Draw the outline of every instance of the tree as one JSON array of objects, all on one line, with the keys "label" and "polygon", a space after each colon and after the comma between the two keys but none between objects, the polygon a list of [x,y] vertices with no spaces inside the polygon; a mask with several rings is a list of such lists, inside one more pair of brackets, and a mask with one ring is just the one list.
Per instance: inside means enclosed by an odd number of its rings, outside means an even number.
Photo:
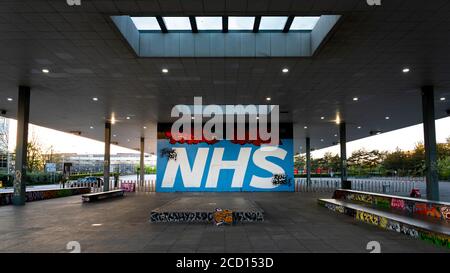
[{"label": "tree", "polygon": [[43,171],[45,166],[45,158],[42,146],[41,145],[34,134],[32,138],[31,138],[31,139],[27,144],[27,171],[30,172]]}]

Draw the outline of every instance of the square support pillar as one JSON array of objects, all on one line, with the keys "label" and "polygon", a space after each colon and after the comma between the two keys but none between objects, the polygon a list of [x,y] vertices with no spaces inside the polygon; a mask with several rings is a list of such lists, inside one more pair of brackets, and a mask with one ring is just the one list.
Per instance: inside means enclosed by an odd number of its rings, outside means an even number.
[{"label": "square support pillar", "polygon": [[140,139],[140,185],[143,186],[144,186],[145,175],[145,171],[144,154],[144,143],[145,139],[146,138],[142,137]]},{"label": "square support pillar", "polygon": [[104,145],[105,143],[104,162],[104,171],[103,169],[104,175],[104,182],[103,191],[109,191],[110,169],[110,152],[111,132],[111,123],[106,121],[105,126],[105,138]]},{"label": "square support pillar", "polygon": [[308,186],[311,185],[311,155],[310,138],[308,137],[306,137],[306,174],[306,181]]},{"label": "square support pillar", "polygon": [[339,125],[340,148],[340,160],[341,180],[341,187],[344,189],[351,189],[351,184],[347,179],[347,163],[346,142],[346,123],[342,121]]},{"label": "square support pillar", "polygon": [[434,86],[422,86],[422,110],[423,118],[424,138],[425,160],[426,189],[427,199],[432,200],[439,201],[439,186],[437,164],[437,150],[436,141],[435,122],[434,99]]},{"label": "square support pillar", "polygon": [[30,96],[30,87],[26,86],[19,86],[18,99],[17,124],[16,154],[15,163],[14,190],[12,203],[15,205],[24,205],[26,200],[26,181],[27,159],[28,128],[29,120]]}]

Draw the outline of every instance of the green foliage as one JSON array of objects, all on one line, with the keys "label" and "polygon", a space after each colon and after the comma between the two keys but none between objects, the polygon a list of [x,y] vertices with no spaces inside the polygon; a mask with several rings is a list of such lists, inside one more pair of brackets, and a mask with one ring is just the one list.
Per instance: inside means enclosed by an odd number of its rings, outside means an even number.
[{"label": "green foliage", "polygon": [[[27,185],[42,185],[55,183],[59,183],[62,179],[62,174],[58,173],[52,174],[40,172],[34,172],[30,173],[27,173],[26,176],[26,180],[25,180]],[[10,175],[4,174],[0,174],[0,181],[2,181],[4,187],[12,187],[13,185],[14,177],[11,173]]]},{"label": "green foliage", "polygon": [[[156,174],[156,166],[145,166],[145,174]],[[136,173],[139,173],[140,171],[140,166],[138,165],[135,166]]]},{"label": "green foliage", "polygon": [[[369,151],[362,149],[353,152],[347,160],[349,176],[390,176],[394,175],[401,176],[424,176],[425,170],[425,153],[423,143],[418,143],[412,151],[403,151],[399,149],[392,152],[382,152],[377,150]],[[437,148],[439,179],[444,180],[450,180],[450,138],[448,138],[446,143],[438,143]],[[339,171],[340,165],[340,159],[338,155],[334,155],[327,153],[321,158],[315,159],[311,159],[311,168],[313,172],[318,168],[335,172],[336,176],[340,175],[335,171]],[[306,161],[305,155],[300,155],[295,157],[294,163],[294,167],[298,169],[305,169]]]}]

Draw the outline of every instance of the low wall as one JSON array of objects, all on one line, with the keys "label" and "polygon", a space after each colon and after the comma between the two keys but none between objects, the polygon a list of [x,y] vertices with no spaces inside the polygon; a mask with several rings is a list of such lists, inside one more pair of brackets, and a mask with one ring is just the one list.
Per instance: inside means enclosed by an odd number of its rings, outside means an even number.
[{"label": "low wall", "polygon": [[379,227],[383,229],[396,232],[401,233],[416,239],[419,239],[430,242],[438,246],[450,248],[450,236],[429,230],[422,229],[405,223],[384,217],[371,213],[347,207],[326,202],[319,200],[319,204],[335,212],[347,215],[352,217],[359,221]]},{"label": "low wall", "polygon": [[[87,187],[75,188],[57,189],[39,190],[26,191],[26,202],[29,202],[43,200],[69,196],[74,195],[90,193],[90,188]],[[0,206],[4,205],[8,205],[12,204],[13,195],[12,191],[7,193],[0,193]]]},{"label": "low wall", "polygon": [[446,221],[450,221],[450,203],[440,202],[436,202],[428,200],[390,195],[371,193],[349,190],[336,190],[334,193],[333,198],[359,202],[369,204],[376,208],[385,209],[392,209],[400,211],[408,215],[414,216],[415,215],[425,216],[435,218]]}]

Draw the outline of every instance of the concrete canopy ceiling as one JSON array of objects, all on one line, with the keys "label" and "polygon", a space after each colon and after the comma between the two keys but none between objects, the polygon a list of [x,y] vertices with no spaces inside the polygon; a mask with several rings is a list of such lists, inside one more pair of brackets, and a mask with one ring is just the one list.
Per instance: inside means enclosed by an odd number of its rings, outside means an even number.
[{"label": "concrete canopy ceiling", "polygon": [[[69,6],[62,0],[0,1],[0,109],[7,109],[6,117],[15,118],[18,85],[28,85],[32,88],[30,122],[39,125],[63,131],[80,131],[82,136],[102,141],[104,120],[113,113],[118,121],[113,127],[113,141],[124,147],[139,148],[139,137],[146,136],[146,152],[155,152],[156,125],[157,121],[170,121],[170,109],[177,104],[193,104],[193,96],[203,96],[203,104],[266,104],[265,98],[270,95],[272,104],[280,104],[281,120],[294,122],[295,152],[302,146],[304,137],[309,136],[314,149],[329,146],[335,142],[338,129],[334,121],[337,112],[347,123],[349,141],[368,136],[370,131],[379,130],[385,132],[422,122],[420,88],[424,85],[434,85],[436,97],[436,118],[444,117],[450,105],[450,20],[450,3],[446,0],[396,0],[382,1],[382,6],[368,6],[365,0],[230,0],[226,1],[174,0],[111,1],[81,0],[81,6]],[[110,20],[111,15],[317,15],[340,14],[342,18],[322,48],[312,58],[138,58]],[[406,74],[401,72],[405,66],[412,70]],[[41,73],[43,68],[50,69],[50,74]],[[281,73],[283,67],[289,68],[289,73]],[[168,74],[161,73],[162,68],[170,69]],[[447,101],[440,101],[439,97],[447,97]],[[93,97],[100,99],[94,103]]]}]

